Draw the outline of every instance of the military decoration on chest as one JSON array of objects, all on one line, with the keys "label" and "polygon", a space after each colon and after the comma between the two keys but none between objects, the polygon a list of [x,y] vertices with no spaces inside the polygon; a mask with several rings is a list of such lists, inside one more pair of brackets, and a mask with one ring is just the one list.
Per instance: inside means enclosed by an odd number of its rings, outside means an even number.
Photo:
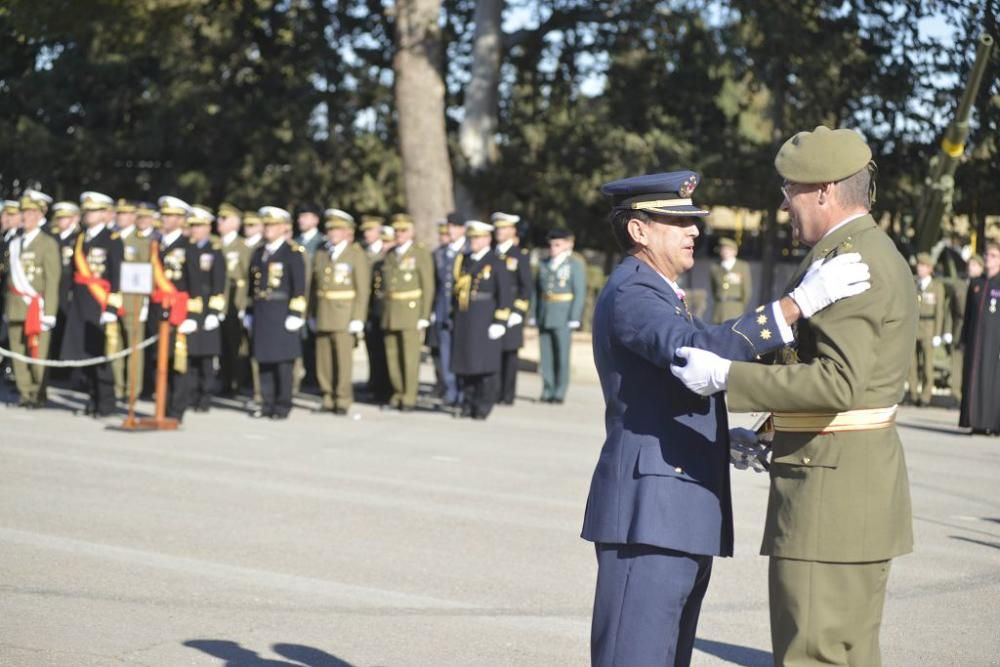
[{"label": "military decoration on chest", "polygon": [[107,252],[105,248],[97,246],[89,248],[86,258],[86,261],[91,271],[95,276],[99,277],[103,276],[107,269]]},{"label": "military decoration on chest", "polygon": [[186,262],[186,250],[182,247],[169,250],[163,258],[164,274],[167,279],[175,282],[182,279],[183,275],[184,266]]}]

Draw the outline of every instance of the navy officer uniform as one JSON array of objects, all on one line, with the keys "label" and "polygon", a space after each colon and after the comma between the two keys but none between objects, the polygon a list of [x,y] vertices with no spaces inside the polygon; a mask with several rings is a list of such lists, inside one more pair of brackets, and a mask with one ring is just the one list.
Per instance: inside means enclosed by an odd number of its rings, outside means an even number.
[{"label": "navy officer uniform", "polygon": [[502,350],[501,368],[499,376],[499,403],[506,405],[513,405],[516,395],[516,381],[518,369],[518,352],[524,344],[524,322],[529,316],[530,301],[534,286],[529,251],[517,244],[517,224],[520,220],[520,216],[496,211],[491,217],[491,221],[496,228],[496,243],[494,250],[502,262],[507,273],[512,293],[511,313],[502,342]]},{"label": "navy officer uniform", "polygon": [[[246,314],[246,324],[251,333],[251,351],[260,368],[261,406],[250,415],[256,418],[267,417],[278,419],[288,418],[292,405],[293,364],[302,354],[301,329],[305,322],[306,303],[306,267],[303,247],[297,244],[292,245],[280,236],[257,247],[252,256],[249,273],[250,299]],[[291,223],[291,215],[285,209],[266,205],[259,212],[265,227],[281,226],[286,232]]]},{"label": "navy officer uniform", "polygon": [[[690,662],[697,622],[715,556],[733,555],[733,529],[729,469],[729,436],[726,406],[722,393],[707,399],[690,392],[668,370],[677,347],[698,346],[732,359],[750,360],[784,346],[793,336],[776,303],[720,325],[708,326],[690,314],[678,287],[644,261],[629,253],[611,274],[596,303],[593,325],[594,356],[605,400],[606,437],[592,480],[581,537],[596,544],[598,571],[591,640],[593,666],[686,665]],[[708,212],[692,204],[690,197],[699,180],[694,172],[684,171],[630,178],[604,185],[601,192],[613,198],[612,224],[628,225],[629,218],[658,213],[658,223],[688,226]]]},{"label": "navy officer uniform", "polygon": [[450,241],[443,243],[432,252],[435,276],[435,291],[432,310],[433,321],[428,334],[428,345],[432,347],[431,340],[435,343],[438,355],[439,376],[444,393],[442,399],[447,406],[459,406],[462,397],[457,378],[451,367],[451,352],[454,324],[451,316],[455,266],[457,260],[467,249],[464,226],[453,212],[448,218],[442,231],[448,233]]}]

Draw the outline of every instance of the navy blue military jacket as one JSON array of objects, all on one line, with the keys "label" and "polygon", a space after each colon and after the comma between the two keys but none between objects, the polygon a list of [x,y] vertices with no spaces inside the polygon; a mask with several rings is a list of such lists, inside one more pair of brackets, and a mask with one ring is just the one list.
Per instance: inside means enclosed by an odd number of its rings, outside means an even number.
[{"label": "navy blue military jacket", "polygon": [[253,316],[251,335],[251,354],[259,363],[275,363],[292,361],[302,355],[300,331],[288,331],[285,327],[285,320],[290,314],[305,319],[306,304],[305,293],[306,288],[305,251],[302,246],[291,246],[287,241],[265,259],[266,245],[262,244],[253,251],[249,272],[249,304],[246,312]]},{"label": "navy blue military jacket", "polygon": [[712,327],[693,318],[664,278],[642,261],[630,256],[617,265],[596,303],[593,325],[594,357],[606,403],[606,437],[593,477],[581,536],[586,540],[614,544],[644,544],[696,554],[730,556],[734,545],[730,488],[728,420],[723,393],[703,398],[688,390],[669,370],[675,349],[686,345],[706,349],[732,360],[749,360],[783,346],[770,306]]}]

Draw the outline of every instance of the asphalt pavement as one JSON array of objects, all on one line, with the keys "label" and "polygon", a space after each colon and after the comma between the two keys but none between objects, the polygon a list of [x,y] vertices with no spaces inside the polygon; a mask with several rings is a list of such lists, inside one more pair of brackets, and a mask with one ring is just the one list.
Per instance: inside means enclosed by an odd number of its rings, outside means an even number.
[{"label": "asphalt pavement", "polygon": [[[603,438],[603,401],[593,381],[577,381],[562,407],[535,403],[540,387],[535,374],[522,374],[518,404],[497,409],[487,422],[464,421],[427,409],[407,415],[358,404],[349,418],[308,412],[313,399],[303,399],[287,422],[255,421],[223,400],[208,414],[190,413],[178,432],[126,433],[107,429],[110,423],[72,415],[80,397],[64,391],[53,392],[54,408],[38,411],[0,408],[0,665],[62,665],[399,666],[586,665],[595,568],[593,547],[578,538],[589,481]],[[1000,665],[1000,439],[960,434],[955,410],[903,408],[899,416],[913,492],[916,552],[893,562],[882,636],[885,665]],[[758,554],[767,494],[767,477],[734,470],[736,557],[717,560],[699,628],[694,665],[770,665],[765,559]]]}]

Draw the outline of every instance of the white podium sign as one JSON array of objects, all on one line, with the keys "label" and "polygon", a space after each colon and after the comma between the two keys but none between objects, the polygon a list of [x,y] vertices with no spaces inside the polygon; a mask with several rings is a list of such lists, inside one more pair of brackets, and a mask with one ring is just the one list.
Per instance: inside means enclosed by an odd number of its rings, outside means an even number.
[{"label": "white podium sign", "polygon": [[138,262],[122,262],[120,266],[120,284],[121,292],[127,294],[150,295],[153,290],[152,265],[150,263]]}]

